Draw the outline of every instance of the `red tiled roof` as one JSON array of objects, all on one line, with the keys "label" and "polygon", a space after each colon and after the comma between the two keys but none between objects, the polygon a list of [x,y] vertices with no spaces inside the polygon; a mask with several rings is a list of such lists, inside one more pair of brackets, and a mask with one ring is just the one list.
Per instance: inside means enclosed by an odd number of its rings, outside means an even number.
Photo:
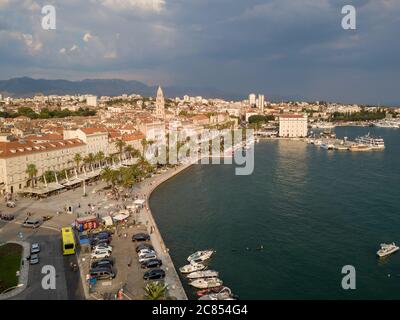
[{"label": "red tiled roof", "polygon": [[86,134],[105,133],[109,131],[106,130],[108,129],[96,127],[90,127],[88,128],[80,128],[80,130]]},{"label": "red tiled roof", "polygon": [[285,115],[280,115],[280,118],[304,118],[304,116],[303,115],[289,114],[283,114]]},{"label": "red tiled roof", "polygon": [[146,137],[145,136],[142,132],[136,132],[133,134],[123,135],[122,138],[123,141],[130,141],[141,140]]},{"label": "red tiled roof", "polygon": [[86,144],[78,139],[68,139],[70,140],[57,141],[41,143],[34,143],[31,141],[22,141],[24,140],[9,142],[0,142],[0,158],[9,158],[36,153],[53,151],[59,149],[65,149],[73,147],[82,146]]}]

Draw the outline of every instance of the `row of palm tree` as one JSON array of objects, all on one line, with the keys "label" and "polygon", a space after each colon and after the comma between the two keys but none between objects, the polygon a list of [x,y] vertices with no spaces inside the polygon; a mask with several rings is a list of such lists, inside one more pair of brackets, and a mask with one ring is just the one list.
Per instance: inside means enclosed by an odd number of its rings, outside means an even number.
[{"label": "row of palm tree", "polygon": [[133,165],[126,167],[122,167],[118,169],[113,169],[108,166],[104,168],[101,172],[101,178],[110,186],[114,189],[117,185],[126,188],[131,188],[135,183],[139,182],[150,173],[154,172],[155,169],[144,157],[140,156],[137,163]]},{"label": "row of palm tree", "polygon": [[[148,146],[152,146],[155,142],[154,140],[148,140],[144,138],[141,140],[142,152],[127,144],[124,140],[118,139],[115,143],[115,145],[118,150],[118,154],[112,154],[108,156],[105,156],[104,152],[100,151],[95,154],[91,153],[84,157],[80,153],[76,153],[73,159],[77,172],[81,172],[85,168],[101,168],[106,167],[103,171],[103,178],[113,185],[117,185],[117,183],[124,186],[129,186],[142,178],[154,170],[154,167],[149,164],[145,159],[145,154]],[[110,164],[114,164],[118,159],[121,163],[124,157],[126,158],[138,158],[139,160],[136,165],[126,168],[122,168],[118,170],[114,170],[110,168]],[[35,164],[27,164],[26,172],[33,187],[37,178],[38,171]],[[51,182],[51,175],[54,176],[54,172],[45,172],[41,177],[44,182],[43,175],[50,179],[46,182]],[[181,141],[178,149],[178,151],[183,144]],[[167,144],[167,150],[169,150],[169,146]],[[169,152],[167,152],[167,157],[168,159]]]}]

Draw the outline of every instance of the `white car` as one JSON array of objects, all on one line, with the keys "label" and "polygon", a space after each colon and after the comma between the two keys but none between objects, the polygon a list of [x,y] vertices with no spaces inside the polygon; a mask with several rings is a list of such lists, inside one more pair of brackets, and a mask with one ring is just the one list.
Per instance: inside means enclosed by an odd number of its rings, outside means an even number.
[{"label": "white car", "polygon": [[92,250],[92,253],[101,253],[105,252],[111,254],[112,251],[107,249],[100,248],[96,248]]},{"label": "white car", "polygon": [[153,250],[147,249],[143,249],[139,251],[138,254],[139,258],[140,258],[145,255],[150,254],[155,254],[157,253]]},{"label": "white car", "polygon": [[108,258],[110,257],[110,253],[107,251],[106,251],[99,253],[95,253],[95,252],[91,254],[91,259],[95,260],[99,260],[104,258]]},{"label": "white car", "polygon": [[157,259],[157,255],[155,254],[148,254],[146,255],[145,255],[140,258],[139,259],[139,263],[142,263],[149,260],[153,259]]},{"label": "white car", "polygon": [[31,246],[31,254],[36,254],[40,252],[40,247],[38,243],[33,243]]},{"label": "white car", "polygon": [[112,246],[108,245],[98,245],[94,247],[93,250],[94,251],[102,251],[106,250],[112,252]]},{"label": "white car", "polygon": [[38,264],[39,262],[39,255],[37,254],[32,254],[30,257],[30,264],[33,265]]}]

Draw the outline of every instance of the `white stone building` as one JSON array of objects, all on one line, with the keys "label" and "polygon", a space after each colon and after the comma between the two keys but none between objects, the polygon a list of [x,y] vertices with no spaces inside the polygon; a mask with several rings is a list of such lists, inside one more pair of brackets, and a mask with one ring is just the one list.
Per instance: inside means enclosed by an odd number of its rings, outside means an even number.
[{"label": "white stone building", "polygon": [[288,115],[281,115],[279,118],[279,137],[306,137],[308,133],[308,120],[307,115],[286,114]]}]

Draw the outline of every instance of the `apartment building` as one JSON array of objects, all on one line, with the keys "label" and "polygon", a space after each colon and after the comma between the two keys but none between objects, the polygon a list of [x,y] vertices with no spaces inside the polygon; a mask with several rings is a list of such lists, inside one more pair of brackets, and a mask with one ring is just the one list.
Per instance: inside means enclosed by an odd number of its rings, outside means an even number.
[{"label": "apartment building", "polygon": [[29,177],[26,171],[28,164],[35,164],[37,171],[37,176],[41,176],[45,171],[60,171],[64,169],[68,169],[74,166],[74,157],[76,153],[85,154],[86,146],[82,140],[76,139],[71,139],[59,141],[46,142],[36,143],[32,141],[21,139],[17,141],[0,141],[0,191],[3,193],[7,192],[12,193],[20,191],[26,187],[29,182]]},{"label": "apartment building", "polygon": [[308,133],[308,120],[307,115],[288,114],[286,115],[281,115],[279,118],[279,137],[306,137]]}]

